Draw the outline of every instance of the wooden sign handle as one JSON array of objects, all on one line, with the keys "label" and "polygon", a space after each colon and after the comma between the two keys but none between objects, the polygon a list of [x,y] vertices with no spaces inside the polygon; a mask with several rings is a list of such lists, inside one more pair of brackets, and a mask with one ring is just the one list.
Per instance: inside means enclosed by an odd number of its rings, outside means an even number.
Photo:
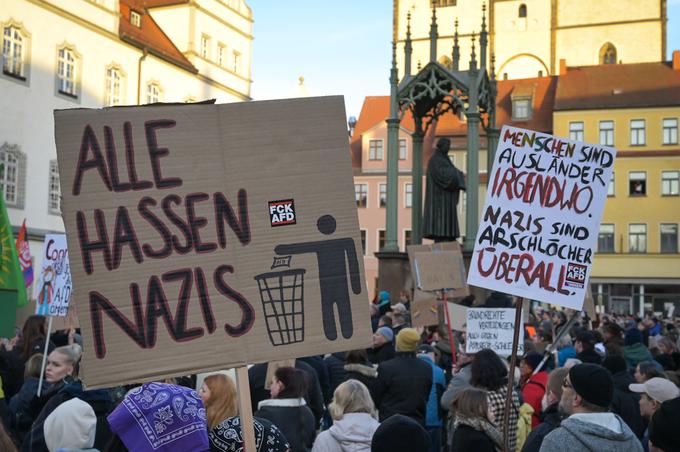
[{"label": "wooden sign handle", "polygon": [[248,373],[248,368],[245,366],[236,369],[236,379],[239,404],[239,411],[242,434],[244,442],[244,452],[256,452],[256,445],[254,431],[254,422],[251,403]]},{"label": "wooden sign handle", "polygon": [[[512,352],[510,365],[508,373],[508,381],[505,405],[504,407],[503,434],[504,448],[505,452],[512,452],[509,447],[509,420],[510,410],[513,399],[513,391],[515,368],[517,360],[517,354],[520,328],[523,328],[522,321],[522,307],[524,299],[519,297],[515,302],[515,319],[513,339]],[[512,428],[517,428],[515,424]]]}]

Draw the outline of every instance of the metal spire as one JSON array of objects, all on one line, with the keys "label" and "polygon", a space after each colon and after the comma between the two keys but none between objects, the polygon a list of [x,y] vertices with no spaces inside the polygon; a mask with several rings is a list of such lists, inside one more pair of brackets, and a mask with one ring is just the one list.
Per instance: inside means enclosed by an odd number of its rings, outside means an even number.
[{"label": "metal spire", "polygon": [[407,26],[405,46],[404,48],[405,54],[405,58],[404,62],[405,68],[405,75],[404,73],[405,78],[411,76],[411,64],[412,46],[410,24],[411,18],[411,14],[410,10],[407,14]]},{"label": "metal spire", "polygon": [[458,18],[456,18],[455,21],[454,42],[452,54],[452,71],[459,71],[460,51],[459,43],[458,26]]},{"label": "metal spire", "polygon": [[491,55],[491,59],[490,78],[492,82],[495,82],[496,79],[495,74],[495,55],[493,52]]},{"label": "metal spire", "polygon": [[488,33],[486,29],[486,5],[485,1],[482,5],[482,23],[479,41],[480,43],[480,60],[481,70],[484,71],[486,67],[486,61],[488,38]]},{"label": "metal spire", "polygon": [[476,70],[477,68],[477,63],[475,49],[475,43],[476,35],[474,31],[473,32],[471,38],[471,49],[470,66],[470,70]]},{"label": "metal spire", "polygon": [[397,99],[398,75],[396,61],[396,43],[394,40],[392,43],[392,63],[390,73],[390,86],[391,90],[390,95],[390,118],[397,118],[397,108],[398,110]]},{"label": "metal spire", "polygon": [[438,37],[436,17],[436,0],[432,0],[432,17],[430,33],[430,61],[432,62],[436,61],[437,57],[437,41]]}]

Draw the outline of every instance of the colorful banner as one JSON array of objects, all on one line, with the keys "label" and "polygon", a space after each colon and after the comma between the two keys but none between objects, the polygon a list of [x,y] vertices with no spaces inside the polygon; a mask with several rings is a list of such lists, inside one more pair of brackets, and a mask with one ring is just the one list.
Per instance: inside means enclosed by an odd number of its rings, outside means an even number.
[{"label": "colorful banner", "polygon": [[26,225],[26,220],[24,220],[16,241],[16,247],[21,271],[23,275],[25,288],[28,289],[32,284],[34,277],[29,244],[26,238],[27,234]]},{"label": "colorful banner", "polygon": [[4,201],[4,193],[0,192],[0,337],[13,337],[15,333],[16,307],[27,304],[26,292],[23,277],[21,273],[11,226],[8,216]]},{"label": "colorful banner", "polygon": [[572,141],[538,132],[505,126],[501,133],[470,265],[468,284],[574,309],[582,309],[596,246],[599,226],[613,169],[616,152],[615,148]]},{"label": "colorful banner", "polygon": [[64,234],[47,234],[45,238],[41,269],[37,283],[34,289],[34,298],[36,298],[36,314],[48,316],[63,317],[67,315],[72,292],[72,285],[66,237]]}]

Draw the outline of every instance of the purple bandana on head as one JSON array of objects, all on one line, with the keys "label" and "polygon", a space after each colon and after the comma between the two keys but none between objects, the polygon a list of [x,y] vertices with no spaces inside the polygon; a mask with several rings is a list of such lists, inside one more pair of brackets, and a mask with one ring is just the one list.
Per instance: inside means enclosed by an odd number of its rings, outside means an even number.
[{"label": "purple bandana on head", "polygon": [[196,391],[174,385],[158,383],[148,383],[129,392],[123,401],[107,418],[113,432],[117,434],[128,449],[137,452],[195,451],[200,452],[209,451],[208,429],[205,409]]}]

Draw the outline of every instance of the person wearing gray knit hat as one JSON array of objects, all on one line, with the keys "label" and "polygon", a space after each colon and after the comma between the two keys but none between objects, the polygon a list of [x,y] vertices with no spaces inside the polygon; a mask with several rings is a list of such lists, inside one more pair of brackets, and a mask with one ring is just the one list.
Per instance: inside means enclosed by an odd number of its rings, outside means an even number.
[{"label": "person wearing gray knit hat", "polygon": [[561,425],[546,436],[540,448],[540,452],[565,451],[619,451],[642,452],[643,448],[639,440],[619,415],[610,412],[609,407],[613,398],[614,386],[611,374],[600,365],[585,363],[572,366],[562,384],[562,394],[558,409],[566,419],[562,421]]}]

